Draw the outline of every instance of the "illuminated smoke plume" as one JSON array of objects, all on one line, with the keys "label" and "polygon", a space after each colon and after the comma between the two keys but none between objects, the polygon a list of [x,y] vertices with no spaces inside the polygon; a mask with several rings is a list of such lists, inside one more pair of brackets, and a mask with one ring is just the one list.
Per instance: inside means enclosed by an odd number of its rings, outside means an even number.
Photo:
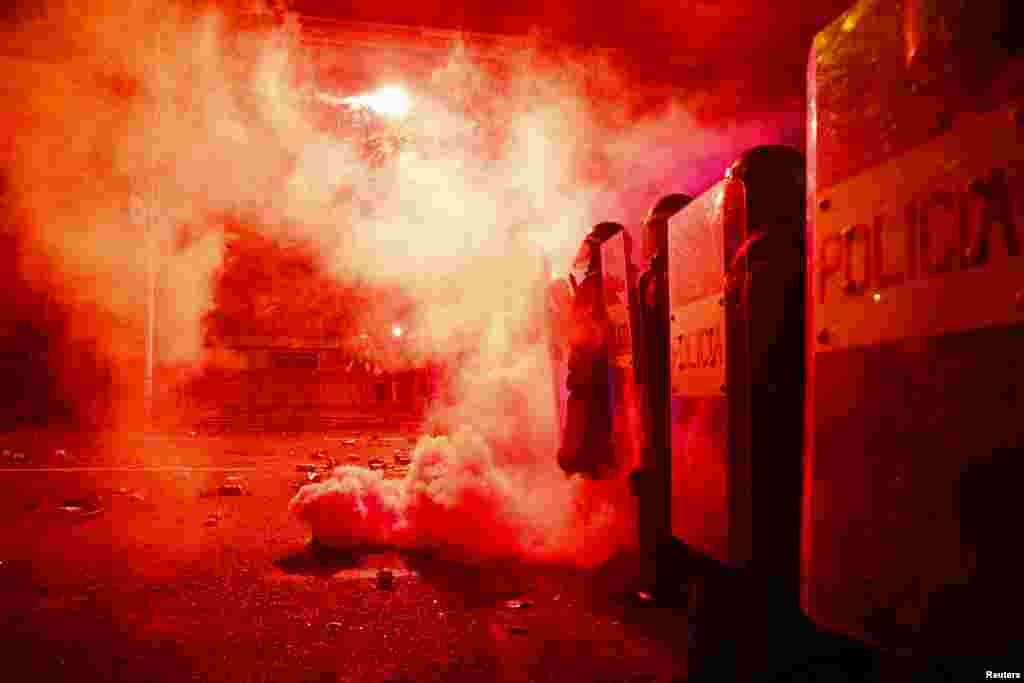
[{"label": "illuminated smoke plume", "polygon": [[783,142],[797,118],[767,114],[758,123],[703,129],[686,106],[686,93],[655,114],[634,118],[629,84],[607,60],[573,61],[565,55],[526,49],[499,77],[454,46],[449,61],[410,87],[413,107],[400,125],[408,143],[373,170],[364,161],[359,136],[339,137],[315,123],[309,109],[310,83],[299,86],[296,75],[310,54],[299,46],[295,25],[244,31],[232,16],[161,2],[122,3],[109,0],[16,29],[8,41],[50,59],[11,66],[7,89],[20,108],[8,116],[16,133],[8,171],[25,232],[27,259],[44,259],[55,275],[36,282],[69,309],[74,335],[93,340],[115,369],[125,422],[134,418],[140,392],[152,252],[157,276],[157,354],[160,364],[194,364],[202,360],[202,317],[211,307],[212,280],[223,256],[223,216],[238,216],[274,238],[301,238],[318,246],[320,268],[341,279],[400,286],[416,305],[407,343],[443,357],[455,371],[455,405],[439,409],[452,434],[420,441],[408,479],[393,483],[361,470],[341,467],[327,483],[306,486],[291,507],[324,541],[458,546],[467,553],[597,562],[628,542],[632,513],[624,482],[565,482],[555,464],[556,432],[545,341],[530,336],[532,291],[543,252],[562,273],[582,237],[597,220],[636,222],[659,193],[700,191],[723,172],[726,163],[753,144]]}]

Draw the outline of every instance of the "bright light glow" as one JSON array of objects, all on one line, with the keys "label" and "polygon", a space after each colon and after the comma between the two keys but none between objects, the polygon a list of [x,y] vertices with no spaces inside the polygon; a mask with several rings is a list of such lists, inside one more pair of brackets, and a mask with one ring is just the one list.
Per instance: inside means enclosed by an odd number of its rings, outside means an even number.
[{"label": "bright light glow", "polygon": [[411,101],[404,89],[398,86],[385,86],[371,93],[339,99],[325,94],[318,94],[318,98],[332,104],[344,103],[353,106],[359,106],[368,108],[379,114],[393,118],[400,118],[405,116],[411,107]]},{"label": "bright light glow", "polygon": [[402,336],[404,332],[403,328],[399,325],[393,325],[392,332],[393,336],[397,338]]},{"label": "bright light glow", "polygon": [[879,302],[880,301],[882,297],[880,293],[878,292],[874,292],[876,293],[873,293],[872,297],[875,302]]}]

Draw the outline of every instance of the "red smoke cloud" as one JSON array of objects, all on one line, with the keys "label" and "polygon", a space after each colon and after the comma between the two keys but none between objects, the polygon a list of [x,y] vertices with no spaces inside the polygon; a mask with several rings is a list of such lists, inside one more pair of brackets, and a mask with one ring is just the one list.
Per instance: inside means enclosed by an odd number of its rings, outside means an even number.
[{"label": "red smoke cloud", "polygon": [[[358,135],[338,136],[313,117],[309,103],[318,90],[345,97],[324,82],[297,82],[314,54],[301,46],[296,25],[243,31],[233,18],[155,1],[125,5],[108,0],[8,35],[12,44],[49,51],[50,62],[13,63],[7,90],[21,103],[9,176],[18,210],[25,216],[25,256],[52,263],[53,276],[39,282],[70,309],[72,337],[92,340],[115,369],[123,427],[138,417],[150,273],[158,284],[156,356],[160,364],[203,362],[201,321],[211,305],[212,279],[224,255],[219,215],[239,215],[274,238],[297,237],[317,247],[321,269],[338,278],[400,287],[415,306],[406,342],[448,357],[460,354],[454,406],[445,411],[454,435],[421,441],[408,479],[394,484],[362,471],[341,467],[330,481],[300,490],[291,507],[327,541],[457,546],[469,552],[594,562],[630,541],[631,503],[623,481],[595,484],[565,481],[555,465],[556,434],[550,374],[544,342],[524,341],[541,253],[562,273],[589,227],[599,220],[638,221],[657,194],[699,191],[720,175],[729,161],[754,144],[785,142],[799,124],[800,112],[769,113],[752,122],[707,128],[694,113],[695,92],[657,93],[666,104],[637,117],[647,92],[637,91],[619,64],[528,47],[497,69],[479,65],[456,45],[442,66],[406,83],[414,104],[407,118],[393,124],[409,142],[376,168],[366,165]],[[343,44],[331,59],[343,70],[347,53]],[[521,234],[516,256],[510,252],[510,228]]]}]

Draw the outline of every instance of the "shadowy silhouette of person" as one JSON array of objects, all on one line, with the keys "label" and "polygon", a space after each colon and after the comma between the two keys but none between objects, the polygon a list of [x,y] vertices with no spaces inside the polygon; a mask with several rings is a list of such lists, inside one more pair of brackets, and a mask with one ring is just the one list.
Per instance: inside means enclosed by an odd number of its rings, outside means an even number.
[{"label": "shadowy silhouette of person", "polygon": [[566,414],[558,460],[559,465],[568,476],[579,473],[592,478],[602,478],[615,463],[612,443],[610,403],[609,331],[601,293],[600,273],[591,267],[577,288],[572,300],[569,328],[569,347]]}]

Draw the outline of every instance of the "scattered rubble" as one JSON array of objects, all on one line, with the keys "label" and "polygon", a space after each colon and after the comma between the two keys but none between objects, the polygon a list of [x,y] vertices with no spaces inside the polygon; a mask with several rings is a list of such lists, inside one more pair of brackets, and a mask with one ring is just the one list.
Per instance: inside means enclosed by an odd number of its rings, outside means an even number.
[{"label": "scattered rubble", "polygon": [[208,527],[217,526],[224,516],[222,511],[217,511],[209,514],[207,518],[203,523],[203,527]]},{"label": "scattered rubble", "polygon": [[405,478],[408,474],[409,470],[409,466],[391,466],[386,472],[387,478],[392,479]]},{"label": "scattered rubble", "polygon": [[217,490],[217,493],[222,496],[241,496],[245,494],[246,490],[243,483],[236,481],[229,481],[220,485]]},{"label": "scattered rubble", "polygon": [[76,499],[70,499],[63,502],[58,508],[67,513],[76,514],[80,518],[86,518],[93,517],[101,513],[103,509],[99,502]]}]

